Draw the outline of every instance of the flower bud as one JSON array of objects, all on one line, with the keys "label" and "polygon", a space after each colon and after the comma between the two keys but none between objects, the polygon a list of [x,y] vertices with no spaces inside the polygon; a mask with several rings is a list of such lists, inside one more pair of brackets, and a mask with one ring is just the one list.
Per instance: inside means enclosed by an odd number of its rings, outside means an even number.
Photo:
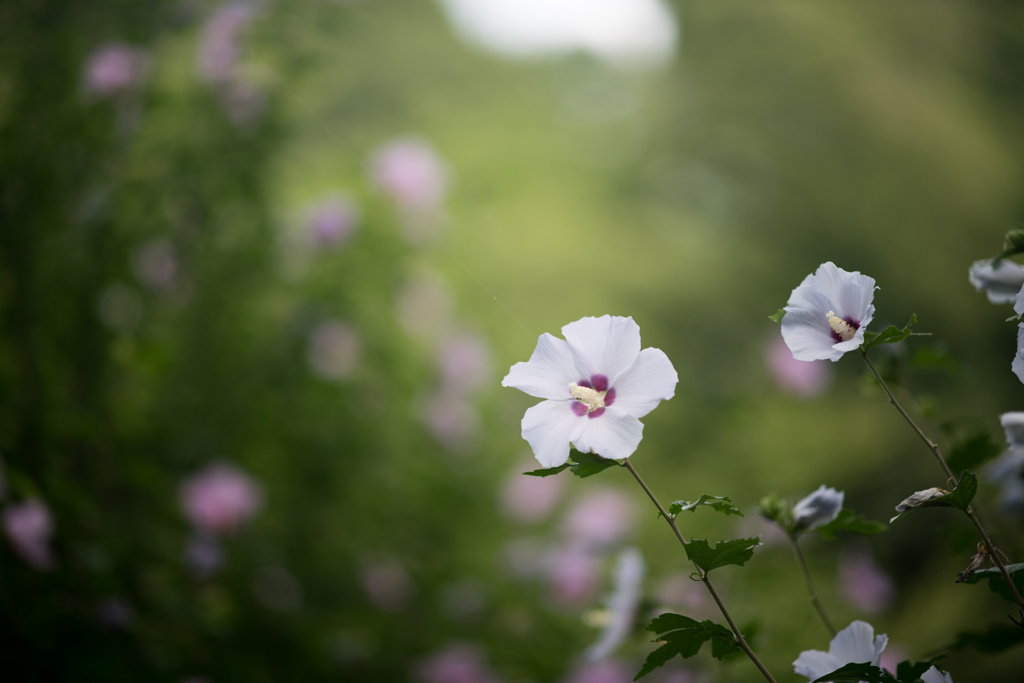
[{"label": "flower bud", "polygon": [[819,527],[829,523],[837,517],[843,506],[844,493],[823,485],[819,489],[797,503],[793,509],[793,532],[798,533]]},{"label": "flower bud", "polygon": [[786,526],[786,519],[789,515],[790,511],[789,505],[775,494],[771,494],[762,498],[759,504],[758,510],[759,514],[767,520],[782,526]]}]

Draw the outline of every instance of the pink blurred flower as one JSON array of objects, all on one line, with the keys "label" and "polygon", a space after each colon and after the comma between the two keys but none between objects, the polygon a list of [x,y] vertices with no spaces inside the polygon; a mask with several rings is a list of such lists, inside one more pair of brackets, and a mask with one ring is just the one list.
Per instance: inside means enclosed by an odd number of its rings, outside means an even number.
[{"label": "pink blurred flower", "polygon": [[414,674],[415,680],[425,683],[495,683],[499,680],[487,666],[485,655],[478,646],[462,643],[451,643],[438,652],[421,661],[416,667]]},{"label": "pink blurred flower", "polygon": [[49,543],[54,532],[54,524],[49,510],[43,501],[37,498],[30,498],[20,503],[8,505],[3,512],[3,527],[16,553],[27,563],[38,570],[50,570],[56,563]]},{"label": "pink blurred flower", "polygon": [[86,90],[91,94],[102,97],[113,96],[132,89],[143,83],[149,70],[149,57],[145,51],[121,43],[109,43],[98,48],[91,54],[85,67],[84,80]]},{"label": "pink blurred flower", "polygon": [[491,357],[489,347],[483,338],[476,334],[462,332],[451,334],[441,341],[437,356],[437,362],[445,388],[460,393],[472,393],[487,385],[492,377]]},{"label": "pink blurred flower", "polygon": [[480,428],[480,419],[475,407],[461,396],[442,392],[422,398],[418,403],[420,418],[440,444],[449,450],[458,451],[464,450],[478,433]]},{"label": "pink blurred flower", "polygon": [[409,137],[391,140],[376,151],[371,162],[371,175],[374,182],[387,194],[403,208],[412,212],[438,210],[443,202],[448,183],[448,170],[431,145],[418,138]]},{"label": "pink blurred flower", "polygon": [[605,661],[584,664],[574,669],[566,680],[566,683],[630,683],[633,679],[635,671],[621,662],[614,660],[603,660]]},{"label": "pink blurred flower", "polygon": [[566,478],[557,476],[541,477],[527,476],[521,473],[533,468],[529,465],[516,467],[506,480],[502,488],[500,496],[503,511],[505,515],[517,521],[532,523],[539,522],[549,515],[560,499],[564,489]]},{"label": "pink blurred flower", "polygon": [[585,549],[577,545],[567,545],[550,551],[543,560],[544,568],[548,587],[553,599],[562,606],[575,606],[592,600],[600,583],[600,559]]},{"label": "pink blurred flower", "polygon": [[895,673],[899,663],[905,661],[909,658],[909,654],[905,647],[897,643],[888,643],[881,656],[879,666],[891,673]]},{"label": "pink blurred flower", "polygon": [[261,487],[248,475],[233,465],[222,463],[215,463],[204,468],[190,477],[183,483],[180,493],[182,507],[187,517],[196,528],[203,532],[216,535],[230,534],[235,531],[261,508],[263,500]]},{"label": "pink blurred flower", "polygon": [[707,604],[706,593],[701,585],[691,579],[688,574],[681,572],[665,576],[657,585],[654,596],[659,605],[667,610],[692,616],[699,613]]},{"label": "pink blurred flower", "polygon": [[171,242],[164,238],[158,238],[145,243],[134,252],[132,260],[133,269],[137,279],[144,285],[155,291],[165,292],[173,286],[178,273],[178,263],[175,251]]},{"label": "pink blurred flower", "polygon": [[306,223],[310,237],[315,245],[322,247],[341,246],[349,240],[356,227],[358,219],[358,211],[353,201],[348,197],[341,195],[336,195],[325,198],[311,207],[307,212]]},{"label": "pink blurred flower", "polygon": [[780,389],[799,397],[808,398],[821,394],[832,382],[832,367],[826,364],[801,361],[794,358],[785,341],[780,337],[772,337],[768,342],[765,351],[765,361],[773,380]]},{"label": "pink blurred flower", "polygon": [[311,331],[307,353],[310,366],[316,375],[325,380],[343,380],[352,376],[358,368],[361,355],[361,342],[354,328],[345,323],[331,320],[320,323]]},{"label": "pink blurred flower", "polygon": [[370,600],[378,609],[391,612],[403,611],[407,606],[414,593],[414,586],[411,578],[405,568],[396,559],[386,559],[366,560],[361,563],[359,575],[362,586]]},{"label": "pink blurred flower", "polygon": [[861,552],[845,553],[841,556],[838,570],[840,589],[847,602],[869,614],[876,614],[882,612],[892,604],[897,594],[896,588],[891,578],[881,570],[868,553]]},{"label": "pink blurred flower", "polygon": [[199,74],[205,81],[216,84],[226,83],[235,77],[239,52],[238,40],[241,32],[246,28],[252,17],[252,11],[249,6],[240,2],[229,2],[221,7],[205,21],[201,31],[197,58]]},{"label": "pink blurred flower", "polygon": [[567,514],[563,527],[564,534],[574,542],[589,546],[609,546],[621,541],[633,527],[636,519],[636,509],[632,499],[616,489],[595,487],[590,489],[576,501]]}]

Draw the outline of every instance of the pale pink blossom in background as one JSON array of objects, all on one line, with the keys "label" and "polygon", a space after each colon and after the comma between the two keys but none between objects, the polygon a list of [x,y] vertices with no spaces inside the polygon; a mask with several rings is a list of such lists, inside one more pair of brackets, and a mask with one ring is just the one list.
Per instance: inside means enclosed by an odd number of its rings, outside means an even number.
[{"label": "pale pink blossom in background", "polygon": [[335,381],[344,380],[352,376],[358,368],[361,356],[361,342],[354,328],[343,322],[331,320],[320,323],[312,331],[309,338],[307,356],[311,369],[321,379]]},{"label": "pale pink blossom in background", "polygon": [[438,652],[421,661],[416,665],[413,678],[422,683],[498,683],[499,679],[493,673],[488,666],[484,652],[476,645],[455,642],[448,645]]},{"label": "pale pink blossom in background", "polygon": [[307,212],[305,221],[309,235],[314,245],[321,247],[335,247],[344,245],[351,237],[357,225],[359,214],[356,205],[349,197],[342,195],[333,195],[318,202],[310,208]]},{"label": "pale pink blossom in background", "polygon": [[888,643],[881,656],[879,666],[891,673],[895,674],[899,663],[907,660],[909,656],[907,649],[898,643]]},{"label": "pale pink blossom in background", "polygon": [[890,607],[897,595],[896,587],[892,579],[875,563],[870,554],[862,552],[847,552],[841,556],[838,570],[840,590],[847,602],[865,612],[873,615],[881,612]]},{"label": "pale pink blossom in background", "polygon": [[550,514],[561,498],[564,490],[566,478],[557,476],[541,477],[527,476],[522,473],[530,470],[535,461],[531,459],[530,463],[516,467],[505,480],[500,496],[502,510],[506,516],[517,521],[531,523],[540,522]]},{"label": "pale pink blossom in background", "polygon": [[601,559],[578,545],[569,545],[550,550],[543,560],[544,570],[549,591],[553,599],[559,604],[566,607],[576,606],[593,600],[601,580]]},{"label": "pale pink blossom in background", "polygon": [[179,269],[176,253],[172,243],[167,238],[158,238],[150,241],[135,250],[132,259],[132,266],[136,277],[139,282],[154,291],[165,292],[174,285]]},{"label": "pale pink blossom in background", "polygon": [[252,17],[252,10],[248,5],[240,2],[231,2],[222,6],[207,19],[202,28],[198,49],[197,62],[198,70],[202,79],[213,84],[223,84],[233,79],[236,75],[240,49],[238,43],[241,32],[246,28]]},{"label": "pale pink blossom in background", "polygon": [[605,547],[623,540],[635,525],[637,513],[633,500],[616,489],[595,487],[590,489],[574,502],[567,514],[562,529],[565,536],[574,542],[590,547]]},{"label": "pale pink blossom in background", "polygon": [[134,89],[143,83],[148,73],[150,61],[148,54],[144,50],[119,43],[110,43],[97,48],[90,56],[85,67],[84,80],[86,90],[91,94],[98,96],[113,96]]},{"label": "pale pink blossom in background", "polygon": [[415,592],[415,587],[411,578],[404,566],[393,558],[362,560],[359,569],[360,582],[370,601],[380,610],[391,612],[398,612],[407,608]]},{"label": "pale pink blossom in background", "polygon": [[474,405],[463,397],[450,393],[438,393],[426,396],[417,402],[420,418],[425,425],[441,445],[452,451],[463,451],[470,445],[480,430],[480,418]]},{"label": "pale pink blossom in background", "polygon": [[448,185],[448,170],[432,146],[422,139],[410,137],[393,140],[385,144],[374,153],[371,163],[371,176],[376,185],[404,209],[415,212],[438,210],[443,203]]},{"label": "pale pink blossom in background", "polygon": [[19,503],[8,505],[3,512],[3,524],[4,530],[15,552],[27,563],[38,570],[48,570],[54,568],[55,560],[50,544],[54,529],[54,524],[48,507],[39,498],[31,498]]},{"label": "pale pink blossom in background", "polygon": [[826,363],[806,362],[795,359],[785,341],[780,337],[773,336],[767,343],[765,351],[765,361],[771,376],[777,386],[784,391],[799,397],[806,398],[818,395],[830,386],[833,374],[832,367]]},{"label": "pale pink blossom in background", "polygon": [[650,675],[651,683],[708,683],[709,679],[704,675],[695,671],[683,668],[670,669],[667,665],[657,670]]},{"label": "pale pink blossom in background", "polygon": [[397,293],[396,300],[397,316],[402,327],[412,336],[420,338],[437,338],[443,330],[448,328],[454,309],[454,303],[448,290],[440,276],[430,273],[416,275],[408,279]]},{"label": "pale pink blossom in background", "polygon": [[586,663],[575,668],[565,680],[565,683],[631,683],[635,674],[635,667],[630,667],[617,660],[606,660],[598,662]]},{"label": "pale pink blossom in background", "polygon": [[185,565],[195,578],[202,580],[208,579],[218,573],[224,564],[224,553],[220,543],[216,538],[202,533],[192,535],[186,544],[183,555],[183,560]]},{"label": "pale pink blossom in background", "polygon": [[489,346],[481,336],[473,333],[460,332],[449,335],[441,340],[437,355],[437,364],[441,374],[442,381],[446,389],[461,393],[473,393],[488,385],[492,378],[492,364]]},{"label": "pale pink blossom in background", "polygon": [[692,580],[688,574],[680,572],[666,576],[656,584],[654,596],[659,605],[667,610],[692,616],[699,613],[708,604],[707,595],[701,584]]},{"label": "pale pink blossom in background", "polygon": [[183,483],[180,493],[181,504],[187,518],[198,530],[209,534],[220,535],[232,533],[258,512],[262,505],[263,499],[261,487],[247,474],[235,466],[225,463],[214,463],[193,474]]}]

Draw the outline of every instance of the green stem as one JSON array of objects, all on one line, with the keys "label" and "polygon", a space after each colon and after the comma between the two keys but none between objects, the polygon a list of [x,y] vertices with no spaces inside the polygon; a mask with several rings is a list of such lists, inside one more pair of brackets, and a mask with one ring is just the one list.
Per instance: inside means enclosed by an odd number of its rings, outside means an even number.
[{"label": "green stem", "polygon": [[[861,349],[861,354],[865,362],[886,394],[890,403],[895,407],[931,451],[949,479],[955,486],[959,485],[959,480],[953,473],[946,462],[937,444],[929,438],[910,416],[896,398],[871,361],[865,351]],[[998,567],[1023,616],[1024,616],[1024,600],[1015,585],[1003,561],[972,507],[968,506],[964,511],[974,525],[987,549],[988,556]]]},{"label": "green stem", "polygon": [[[714,588],[707,573],[700,570],[701,569],[694,564],[697,573],[721,611],[735,636],[737,643],[769,683],[777,683],[775,679],[749,646],[727,609]],[[673,531],[685,550],[686,542],[674,519],[665,509],[634,467],[628,458],[622,462],[641,486]]]},{"label": "green stem", "polygon": [[805,580],[811,601],[832,637],[836,636],[837,632],[826,613],[823,606],[818,597],[810,574],[798,542],[797,538],[787,533],[788,540],[789,539],[794,550]]}]

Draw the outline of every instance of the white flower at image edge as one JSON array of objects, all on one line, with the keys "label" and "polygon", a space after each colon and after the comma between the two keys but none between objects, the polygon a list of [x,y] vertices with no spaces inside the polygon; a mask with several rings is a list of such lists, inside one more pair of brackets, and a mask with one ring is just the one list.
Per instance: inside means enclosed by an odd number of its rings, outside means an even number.
[{"label": "white flower at image edge", "polygon": [[849,272],[839,268],[830,262],[826,262],[794,289],[787,303],[781,325],[782,336],[797,360],[810,361],[828,359],[836,362],[844,353],[860,348],[864,341],[865,328],[873,318],[874,310],[872,303],[876,280],[857,272]]},{"label": "white flower at image edge", "polygon": [[823,486],[797,503],[793,509],[794,531],[808,531],[831,522],[837,517],[842,508],[844,500],[844,493],[832,488]]},{"label": "white flower at image edge", "polygon": [[[1017,349],[1011,364],[1011,368],[1014,374],[1024,383],[1024,324],[1018,324]],[[1019,315],[1024,315],[1024,287],[1017,295],[1015,300],[1014,311]]]},{"label": "white flower at image edge", "polygon": [[979,292],[984,291],[989,301],[994,304],[1002,304],[1014,302],[1024,283],[1024,267],[1012,261],[1004,259],[993,265],[991,260],[976,261],[969,269],[969,281]]},{"label": "white flower at image edge", "polygon": [[545,467],[559,466],[568,460],[570,442],[582,453],[594,453],[604,458],[620,460],[634,454],[642,438],[643,424],[638,420],[653,410],[659,402],[673,397],[678,377],[673,365],[661,350],[654,348],[641,349],[639,328],[632,318],[605,315],[599,318],[587,317],[562,327],[563,340],[546,333],[540,336],[537,346],[529,361],[517,363],[502,381],[502,386],[512,387],[546,400],[527,410],[522,422],[522,435],[529,443],[538,461]]},{"label": "white flower at image edge", "polygon": [[795,673],[807,677],[813,681],[850,663],[867,663],[878,668],[882,653],[888,641],[887,635],[883,634],[875,637],[873,626],[860,620],[853,622],[834,637],[830,643],[830,647],[828,653],[816,650],[803,651],[794,663]]},{"label": "white flower at image edge", "polygon": [[940,671],[934,665],[922,674],[921,679],[924,683],[955,683],[950,674]]}]

